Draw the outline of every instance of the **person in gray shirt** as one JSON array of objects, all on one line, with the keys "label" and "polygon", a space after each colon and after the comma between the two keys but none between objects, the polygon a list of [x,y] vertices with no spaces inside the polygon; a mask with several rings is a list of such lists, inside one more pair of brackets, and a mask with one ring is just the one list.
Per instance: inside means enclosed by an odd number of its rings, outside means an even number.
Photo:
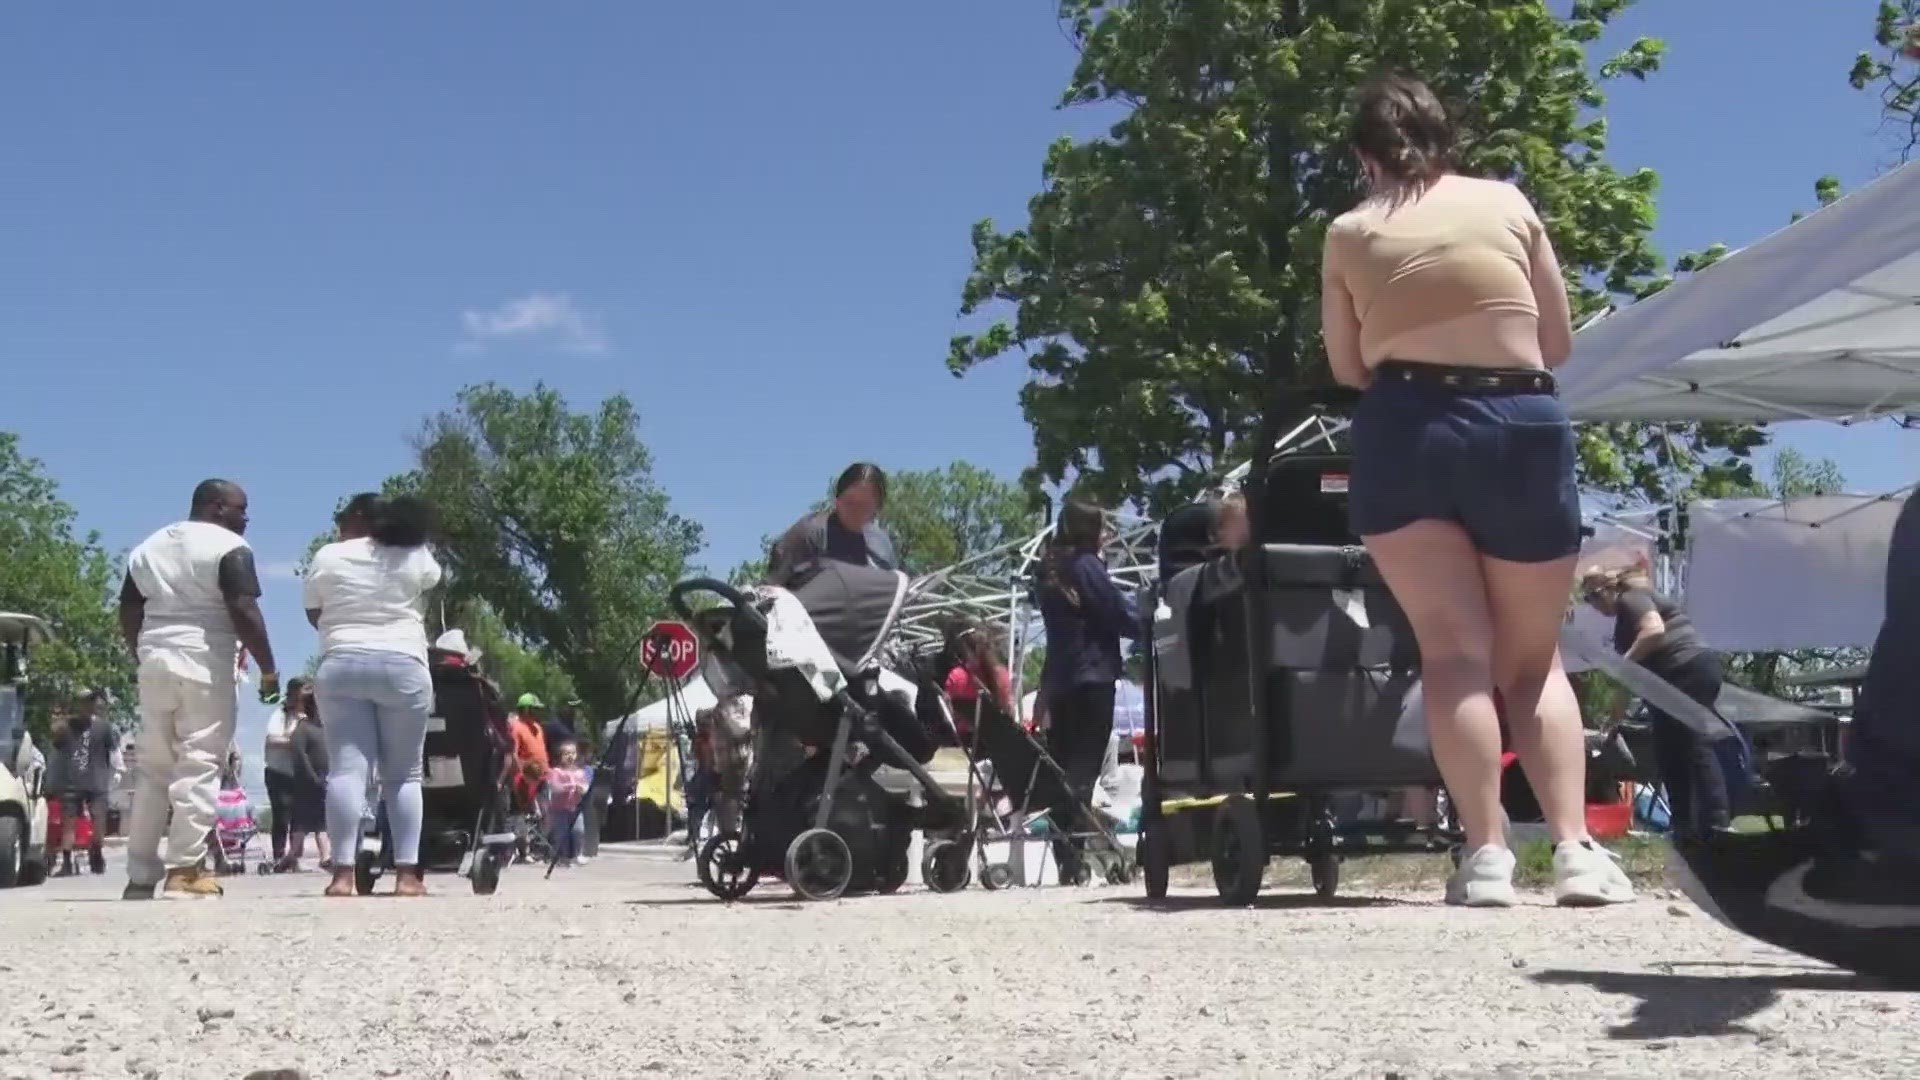
[{"label": "person in gray shirt", "polygon": [[59,835],[48,840],[60,857],[54,876],[70,876],[77,873],[73,861],[79,817],[86,812],[92,824],[92,835],[88,850],[89,867],[95,875],[106,872],[102,844],[108,825],[108,794],[112,785],[112,757],[119,739],[106,715],[107,697],[101,690],[91,691],[68,716],[56,720],[52,733],[52,754],[48,761],[47,790],[61,800],[62,827]]}]

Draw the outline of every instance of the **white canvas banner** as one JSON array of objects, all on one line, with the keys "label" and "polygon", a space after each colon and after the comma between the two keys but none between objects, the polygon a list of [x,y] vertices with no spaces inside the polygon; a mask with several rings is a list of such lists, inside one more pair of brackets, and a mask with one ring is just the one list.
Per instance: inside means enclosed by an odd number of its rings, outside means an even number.
[{"label": "white canvas banner", "polygon": [[1796,499],[1784,503],[1759,500],[1706,501],[1690,505],[1684,606],[1707,645],[1727,652],[1872,646],[1883,614],[1885,570],[1890,536],[1905,497],[1835,495]]}]

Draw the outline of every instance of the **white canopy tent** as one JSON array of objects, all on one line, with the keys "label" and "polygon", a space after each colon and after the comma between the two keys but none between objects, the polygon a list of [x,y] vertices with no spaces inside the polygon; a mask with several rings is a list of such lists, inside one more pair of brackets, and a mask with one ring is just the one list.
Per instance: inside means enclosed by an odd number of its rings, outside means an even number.
[{"label": "white canopy tent", "polygon": [[1716,420],[1755,422],[1804,419],[1850,422],[1920,411],[1920,168],[1920,161],[1898,170],[1645,300],[1632,304],[1586,328],[1577,336],[1573,356],[1560,373],[1563,397],[1577,420],[1691,421]]},{"label": "white canopy tent", "polygon": [[[1814,419],[1847,424],[1920,412],[1920,162],[1905,167],[1653,296],[1601,319],[1576,336],[1574,355],[1560,373],[1563,396],[1576,420],[1777,422]],[[1782,502],[1734,500],[1689,504],[1675,571],[1690,615],[1707,639],[1728,650],[1869,645],[1881,621],[1887,537],[1911,486],[1883,495],[1825,495]]]}]

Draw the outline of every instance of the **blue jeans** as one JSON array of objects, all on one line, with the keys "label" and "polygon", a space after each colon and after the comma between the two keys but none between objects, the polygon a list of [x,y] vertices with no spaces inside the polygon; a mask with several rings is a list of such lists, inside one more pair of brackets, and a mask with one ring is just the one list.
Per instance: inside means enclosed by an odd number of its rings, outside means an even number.
[{"label": "blue jeans", "polygon": [[584,803],[574,810],[550,810],[549,837],[557,858],[561,860],[577,859],[581,855],[586,827],[586,817],[591,808]]},{"label": "blue jeans", "polygon": [[1453,521],[1462,527],[1482,555],[1521,564],[1550,562],[1577,554],[1580,546],[1580,507],[1574,472],[1576,446],[1566,410],[1552,391],[1486,391],[1442,385],[1433,374],[1444,369],[1388,363],[1381,365],[1353,417],[1350,430],[1352,453],[1349,501],[1350,526],[1361,537],[1390,533],[1421,520]]},{"label": "blue jeans", "polygon": [[392,858],[396,866],[417,866],[422,829],[422,768],[424,741],[433,702],[432,682],[426,666],[419,658],[398,652],[336,651],[322,659],[314,684],[330,758],[326,797],[327,830],[338,862],[350,865],[365,807],[370,770],[377,767],[392,836]]}]

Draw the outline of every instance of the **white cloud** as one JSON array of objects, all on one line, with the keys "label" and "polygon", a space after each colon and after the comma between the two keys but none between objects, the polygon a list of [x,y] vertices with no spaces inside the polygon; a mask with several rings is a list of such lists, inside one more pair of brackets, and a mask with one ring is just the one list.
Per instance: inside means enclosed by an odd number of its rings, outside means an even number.
[{"label": "white cloud", "polygon": [[270,561],[258,565],[258,576],[263,579],[274,579],[299,580],[299,561]]},{"label": "white cloud", "polygon": [[494,343],[511,340],[545,340],[566,351],[584,354],[601,354],[610,346],[607,336],[596,320],[565,294],[535,294],[508,300],[488,310],[466,310],[461,317],[463,332],[462,347],[471,350],[483,349]]}]

